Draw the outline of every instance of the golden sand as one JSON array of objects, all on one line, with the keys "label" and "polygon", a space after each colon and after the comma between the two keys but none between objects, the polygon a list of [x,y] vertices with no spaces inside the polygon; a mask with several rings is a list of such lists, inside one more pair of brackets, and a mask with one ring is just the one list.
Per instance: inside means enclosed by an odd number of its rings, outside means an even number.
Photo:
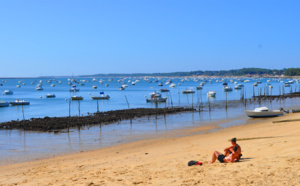
[{"label": "golden sand", "polygon": [[[140,141],[97,150],[68,155],[49,159],[4,166],[0,166],[0,185],[300,185],[300,121],[294,121],[273,123],[273,121],[300,119],[300,114],[288,114],[284,116],[276,118],[260,119],[249,119],[250,124],[223,129],[212,133],[202,134],[197,134],[202,128],[194,128],[191,132],[195,134],[186,137],[174,138],[166,137],[158,139]],[[237,143],[242,147],[242,158],[240,162],[232,163],[221,163],[207,164],[214,150],[222,152],[224,148],[230,145],[229,139],[233,137],[239,138]],[[190,167],[186,164],[191,160],[196,160],[201,161],[205,164]]]}]

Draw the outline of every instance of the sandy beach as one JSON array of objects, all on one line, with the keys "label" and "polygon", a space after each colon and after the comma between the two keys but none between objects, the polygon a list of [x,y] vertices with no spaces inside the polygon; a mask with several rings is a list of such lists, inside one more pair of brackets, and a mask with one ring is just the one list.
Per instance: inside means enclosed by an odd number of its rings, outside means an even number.
[{"label": "sandy beach", "polygon": [[[274,123],[273,121],[300,119],[300,113],[295,113],[276,118],[260,119],[249,119],[249,124],[222,129],[212,133],[198,134],[205,128],[195,128],[187,130],[177,131],[186,133],[186,137],[175,138],[166,136],[156,139],[135,142],[102,149],[57,157],[48,159],[3,166],[0,167],[0,185],[300,185],[300,121],[290,121]],[[214,150],[222,152],[224,148],[230,146],[230,140],[233,136],[238,139],[237,143],[241,146],[243,155],[240,162],[232,163],[220,163],[208,164]],[[203,166],[186,166],[189,160],[197,160],[203,162]]]}]

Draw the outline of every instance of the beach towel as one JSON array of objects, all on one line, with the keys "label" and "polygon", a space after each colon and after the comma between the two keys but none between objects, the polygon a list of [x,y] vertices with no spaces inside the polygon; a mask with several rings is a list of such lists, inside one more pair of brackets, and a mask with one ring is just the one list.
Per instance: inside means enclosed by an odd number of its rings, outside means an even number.
[{"label": "beach towel", "polygon": [[202,165],[202,162],[193,160],[192,160],[188,162],[188,166],[197,165]]}]

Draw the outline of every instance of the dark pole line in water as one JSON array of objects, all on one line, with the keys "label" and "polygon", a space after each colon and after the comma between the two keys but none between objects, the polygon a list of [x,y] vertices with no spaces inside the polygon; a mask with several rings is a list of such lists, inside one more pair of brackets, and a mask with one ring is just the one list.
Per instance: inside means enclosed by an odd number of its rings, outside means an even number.
[{"label": "dark pole line in water", "polygon": [[188,93],[187,95],[186,93],[187,99],[187,104],[189,105]]},{"label": "dark pole line in water", "polygon": [[157,118],[157,113],[158,103],[159,102],[155,101],[155,110],[156,120]]},{"label": "dark pole line in water", "polygon": [[225,91],[226,95],[226,106],[225,107],[227,111],[227,91]]},{"label": "dark pole line in water", "polygon": [[71,111],[71,99],[69,99],[69,115],[68,122],[67,131],[69,132],[70,125],[71,113],[70,115]]},{"label": "dark pole line in water", "polygon": [[130,109],[129,103],[125,94],[125,98],[128,106],[128,109]]},{"label": "dark pole line in water", "polygon": [[25,120],[24,109],[23,104],[22,106],[22,110],[23,120]]},{"label": "dark pole line in water", "polygon": [[202,100],[202,88],[200,91],[200,104],[199,111],[199,113],[201,108],[200,107],[202,107],[202,103],[203,105]]},{"label": "dark pole line in water", "polygon": [[179,98],[179,107],[180,105],[180,92],[178,92]]},{"label": "dark pole line in water", "polygon": [[208,101],[209,107],[209,111],[211,111],[210,96],[208,96]]},{"label": "dark pole line in water", "polygon": [[80,101],[78,99],[78,106],[79,116],[80,118]]},{"label": "dark pole line in water", "polygon": [[97,101],[97,112],[99,112],[99,107],[98,98]]},{"label": "dark pole line in water", "polygon": [[194,109],[193,104],[193,93],[192,96],[192,109]]},{"label": "dark pole line in water", "polygon": [[169,92],[170,97],[171,101],[171,106],[173,109],[173,105],[171,93]]}]

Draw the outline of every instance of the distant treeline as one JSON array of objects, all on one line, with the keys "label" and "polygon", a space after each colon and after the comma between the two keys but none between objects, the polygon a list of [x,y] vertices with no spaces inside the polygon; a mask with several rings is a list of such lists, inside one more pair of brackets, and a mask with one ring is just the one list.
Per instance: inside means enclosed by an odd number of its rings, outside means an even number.
[{"label": "distant treeline", "polygon": [[200,71],[182,72],[161,73],[142,73],[122,74],[115,74],[117,73],[105,74],[85,75],[79,77],[130,77],[151,76],[168,77],[177,76],[196,76],[194,75],[203,76],[246,76],[263,75],[278,76],[282,75],[291,76],[300,76],[300,68],[291,68],[279,70],[274,69],[274,70],[269,69],[257,68],[244,68],[242,69],[230,70],[210,71],[204,71],[198,70]]}]

